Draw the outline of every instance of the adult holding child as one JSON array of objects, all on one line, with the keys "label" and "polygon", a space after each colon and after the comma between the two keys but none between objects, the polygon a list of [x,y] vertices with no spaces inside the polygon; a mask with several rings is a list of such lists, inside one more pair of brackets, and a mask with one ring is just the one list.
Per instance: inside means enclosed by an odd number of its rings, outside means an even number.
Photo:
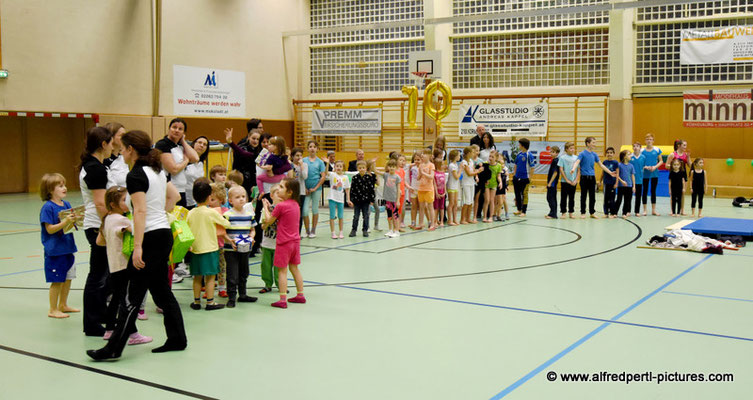
[{"label": "adult holding child", "polygon": [[132,131],[125,134],[122,139],[122,152],[124,159],[131,168],[127,178],[127,190],[131,197],[132,209],[134,217],[133,225],[134,247],[127,268],[129,274],[128,301],[122,304],[115,328],[106,346],[97,350],[88,350],[87,355],[96,360],[102,360],[119,358],[128,339],[128,332],[134,331],[140,303],[149,289],[156,306],[163,310],[167,340],[164,345],[152,350],[153,353],[184,350],[187,345],[187,341],[181,311],[168,283],[168,265],[173,239],[166,212],[174,207],[180,196],[174,185],[167,181],[167,177],[160,164],[161,155],[157,149],[152,149],[150,137],[143,131]]},{"label": "adult holding child", "polygon": [[246,124],[248,135],[236,144],[232,142],[233,128],[228,128],[224,130],[226,142],[233,151],[233,160],[232,167],[243,174],[244,179],[242,185],[247,192],[248,199],[251,200],[251,190],[256,184],[256,159],[262,151],[262,147],[260,141],[261,135],[264,131],[263,125],[261,120],[257,118],[252,118]]},{"label": "adult holding child", "polygon": [[108,182],[108,171],[103,162],[111,156],[113,145],[113,133],[105,127],[93,127],[87,131],[84,151],[82,151],[79,177],[81,193],[85,209],[83,225],[86,237],[91,247],[89,260],[90,266],[84,289],[83,298],[84,309],[83,326],[84,333],[88,336],[102,336],[105,332],[103,325],[106,321],[107,298],[110,293],[107,284],[109,270],[106,251],[106,247],[97,245],[96,241],[101,225],[102,219],[107,213],[105,202],[105,194]]},{"label": "adult holding child", "polygon": [[187,124],[182,118],[176,118],[170,121],[167,135],[155,144],[154,148],[162,152],[160,160],[162,166],[169,175],[170,180],[177,189],[181,198],[178,204],[184,207],[187,205],[186,201],[187,181],[185,170],[188,164],[197,162],[199,157],[195,150],[187,143],[185,136],[187,129]]}]

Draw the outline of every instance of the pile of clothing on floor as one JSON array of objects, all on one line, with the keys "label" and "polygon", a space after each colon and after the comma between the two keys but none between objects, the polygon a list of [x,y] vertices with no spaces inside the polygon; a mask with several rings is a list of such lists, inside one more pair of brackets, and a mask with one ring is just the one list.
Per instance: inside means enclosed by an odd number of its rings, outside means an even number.
[{"label": "pile of clothing on floor", "polygon": [[722,241],[695,234],[689,230],[676,229],[668,232],[661,236],[654,236],[647,242],[649,246],[657,248],[679,249],[703,253],[723,254],[723,249],[737,250],[739,244],[743,244],[740,247],[744,246],[745,242],[740,237],[737,241],[735,237],[728,240]]}]

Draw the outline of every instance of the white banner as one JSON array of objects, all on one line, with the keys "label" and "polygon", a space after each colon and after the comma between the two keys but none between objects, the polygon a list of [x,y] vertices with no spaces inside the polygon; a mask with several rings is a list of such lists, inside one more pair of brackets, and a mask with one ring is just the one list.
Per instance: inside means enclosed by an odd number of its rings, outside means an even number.
[{"label": "white banner", "polygon": [[681,31],[680,63],[684,65],[691,64],[709,64],[753,62],[753,26],[732,26],[716,30],[700,30],[690,29]]},{"label": "white banner", "polygon": [[683,95],[683,127],[724,128],[742,128],[753,127],[753,88],[749,89],[725,90],[686,91]]},{"label": "white banner", "polygon": [[464,136],[476,135],[476,126],[482,123],[493,136],[509,136],[529,137],[546,136],[548,121],[548,103],[527,103],[525,104],[484,104],[480,105],[468,104],[460,104],[459,115],[463,116],[459,124],[459,135]]},{"label": "white banner", "polygon": [[173,89],[174,107],[173,111],[174,115],[212,117],[246,117],[245,86],[245,72],[185,66],[173,65]]},{"label": "white banner", "polygon": [[382,107],[315,107],[312,111],[312,135],[325,135],[342,136],[346,135],[363,136],[377,136],[381,135],[382,129]]}]

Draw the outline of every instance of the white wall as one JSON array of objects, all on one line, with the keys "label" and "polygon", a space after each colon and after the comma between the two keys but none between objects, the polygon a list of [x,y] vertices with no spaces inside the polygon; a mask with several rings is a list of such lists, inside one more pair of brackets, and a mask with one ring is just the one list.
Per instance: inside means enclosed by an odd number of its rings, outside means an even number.
[{"label": "white wall", "polygon": [[283,52],[282,31],[297,30],[301,13],[309,11],[306,4],[299,0],[254,1],[240,0],[165,0],[163,4],[162,66],[160,104],[160,113],[167,116],[173,113],[173,64],[241,71],[246,72],[246,89],[247,117],[256,116],[268,119],[292,119],[292,94],[297,91],[297,78],[288,79],[286,63],[292,68],[297,68],[298,50],[291,46],[290,51]]},{"label": "white wall", "polygon": [[0,81],[0,110],[19,111],[45,111],[144,114],[151,114],[151,88],[150,1],[98,0],[72,0],[60,1],[38,0],[2,0],[0,4],[3,68],[9,70],[10,78]]}]

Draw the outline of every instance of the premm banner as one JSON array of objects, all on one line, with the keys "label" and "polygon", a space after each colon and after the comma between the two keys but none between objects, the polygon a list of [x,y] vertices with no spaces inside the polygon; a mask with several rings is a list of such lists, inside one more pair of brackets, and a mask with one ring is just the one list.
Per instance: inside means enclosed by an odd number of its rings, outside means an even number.
[{"label": "premm banner", "polygon": [[219,117],[246,117],[245,86],[245,72],[186,66],[173,65],[173,82],[174,114],[184,116]]},{"label": "premm banner", "polygon": [[483,104],[479,105],[469,104],[460,104],[459,115],[463,116],[459,124],[459,136],[469,136],[476,135],[476,126],[481,124],[485,126],[487,131],[494,136],[502,136],[539,137],[546,136],[548,124],[548,103],[520,103],[518,104]]},{"label": "premm banner", "polygon": [[732,26],[713,30],[693,29],[685,29],[681,31],[680,58],[680,65],[702,64],[735,63],[753,62],[753,26]]},{"label": "premm banner", "polygon": [[683,127],[716,128],[744,128],[753,127],[753,88],[737,90],[721,90],[687,91],[683,93]]},{"label": "premm banner", "polygon": [[381,135],[382,129],[382,107],[314,107],[312,110],[312,135],[344,136],[351,135],[356,136],[377,136]]}]

